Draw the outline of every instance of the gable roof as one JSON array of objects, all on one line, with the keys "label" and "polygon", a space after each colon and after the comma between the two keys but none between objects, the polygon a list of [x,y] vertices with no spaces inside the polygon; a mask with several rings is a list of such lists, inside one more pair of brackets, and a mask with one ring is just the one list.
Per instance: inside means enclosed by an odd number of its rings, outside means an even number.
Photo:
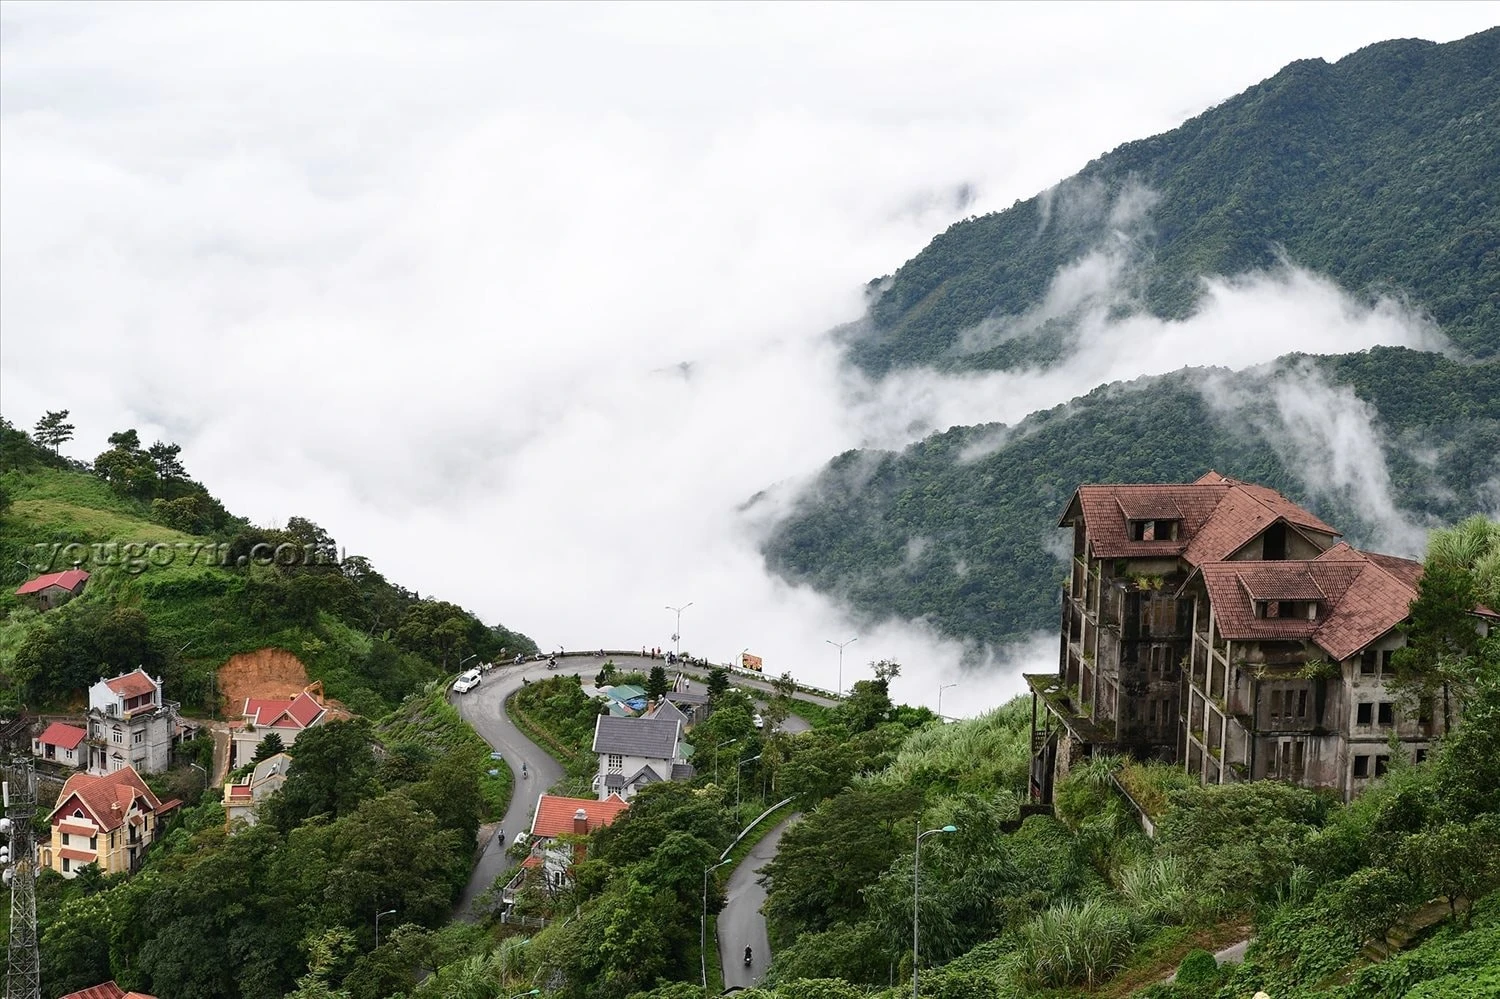
[{"label": "gable roof", "polygon": [[539,797],[530,833],[533,837],[550,838],[574,833],[574,818],[580,809],[586,813],[587,828],[589,832],[610,825],[618,816],[629,808],[629,804],[616,795],[611,795],[603,801],[550,795],[543,793]]},{"label": "gable roof", "polygon": [[134,992],[125,992],[114,980],[60,996],[60,999],[156,999],[156,997],[142,993]]},{"label": "gable roof", "polygon": [[655,759],[670,760],[676,755],[682,722],[678,719],[658,718],[621,718],[601,715],[597,717],[592,753],[609,753]]},{"label": "gable roof", "polygon": [[669,699],[663,699],[650,708],[642,717],[649,718],[672,718],[687,723],[687,716]]},{"label": "gable roof", "polygon": [[[1230,640],[1302,640],[1315,642],[1334,662],[1347,659],[1392,630],[1407,617],[1411,603],[1416,599],[1415,580],[1420,576],[1421,564],[1391,556],[1373,557],[1342,542],[1310,561],[1272,561],[1214,562],[1200,566],[1193,575],[1201,578],[1208,592],[1217,632]],[[1316,618],[1257,618],[1254,603],[1268,600],[1316,601],[1319,606]]]},{"label": "gable roof", "polygon": [[157,683],[140,667],[125,674],[104,681],[107,687],[119,697],[127,698],[157,693]]},{"label": "gable roof", "polygon": [[53,573],[40,576],[23,584],[14,591],[16,595],[29,595],[53,586],[58,586],[71,591],[89,578],[90,574],[86,571],[79,569],[72,569],[61,572]]},{"label": "gable roof", "polygon": [[257,727],[269,727],[301,730],[311,726],[326,710],[306,689],[294,698],[247,698],[242,713],[246,721]]},{"label": "gable roof", "polygon": [[133,768],[127,766],[117,771],[101,776],[80,773],[69,776],[58,796],[57,803],[48,817],[51,822],[69,802],[76,799],[102,831],[110,831],[121,827],[130,808],[138,800],[142,801],[144,810],[153,812],[162,810],[162,805]]},{"label": "gable roof", "polygon": [[663,781],[661,776],[649,764],[641,767],[638,771],[625,781],[625,786],[634,786],[639,785],[643,786]]},{"label": "gable roof", "polygon": [[75,749],[87,736],[86,730],[58,721],[52,723],[42,732],[37,741],[43,744],[48,744],[69,750]]},{"label": "gable roof", "polygon": [[[1092,484],[1079,486],[1058,524],[1063,527],[1082,515],[1095,558],[1150,557],[1182,557],[1192,565],[1225,558],[1279,519],[1310,533],[1336,537],[1338,532],[1304,509],[1269,488],[1230,479],[1212,472],[1190,484]],[[1134,541],[1129,525],[1132,520],[1176,520],[1177,538]]]}]

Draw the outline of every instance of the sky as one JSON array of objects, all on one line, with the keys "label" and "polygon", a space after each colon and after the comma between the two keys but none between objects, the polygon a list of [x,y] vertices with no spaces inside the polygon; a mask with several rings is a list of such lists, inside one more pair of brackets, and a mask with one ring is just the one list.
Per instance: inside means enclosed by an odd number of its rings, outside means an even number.
[{"label": "sky", "polygon": [[[679,605],[682,649],[723,662],[748,649],[811,684],[849,686],[875,658],[901,661],[896,697],[932,706],[945,683],[944,714],[971,715],[1020,691],[1019,666],[1055,666],[1055,644],[1043,634],[963,670],[959,648],[917,623],[857,621],[830,599],[769,577],[757,552],[768,504],[741,509],[759,491],[786,503],[830,457],[855,446],[897,447],[953,423],[1010,422],[1108,381],[1202,363],[1244,368],[1290,350],[1353,350],[1379,342],[1433,346],[1438,334],[1393,302],[1366,309],[1291,261],[1275,273],[1210,279],[1204,309],[1184,323],[1103,319],[1129,265],[1105,245],[1056,275],[1050,305],[1097,307],[1101,320],[1064,371],[955,377],[915,371],[872,383],[844,367],[826,332],[860,315],[864,283],[894,270],[952,222],[1030,198],[1122,142],[1166,131],[1300,58],[1334,59],[1388,37],[1452,40],[1500,23],[1498,4],[524,5],[0,3],[0,413],[27,428],[48,409],[68,408],[78,433],[66,452],[90,460],[120,428],[179,443],[187,468],[233,511],[266,525],[306,516],[395,581],[531,635],[542,648],[670,646]],[[1369,448],[1355,412],[1325,435]],[[1310,428],[1326,411],[1287,414]]]}]

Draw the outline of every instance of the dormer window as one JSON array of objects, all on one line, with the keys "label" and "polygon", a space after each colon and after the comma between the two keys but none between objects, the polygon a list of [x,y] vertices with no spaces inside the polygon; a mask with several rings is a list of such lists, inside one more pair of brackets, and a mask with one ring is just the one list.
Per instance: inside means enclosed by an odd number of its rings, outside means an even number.
[{"label": "dormer window", "polygon": [[1133,541],[1151,541],[1176,540],[1178,536],[1178,521],[1170,519],[1157,519],[1153,520],[1133,520],[1129,521],[1130,536]]},{"label": "dormer window", "polygon": [[1316,620],[1318,615],[1318,601],[1298,600],[1263,600],[1255,602],[1256,617],[1264,619],[1293,620]]}]

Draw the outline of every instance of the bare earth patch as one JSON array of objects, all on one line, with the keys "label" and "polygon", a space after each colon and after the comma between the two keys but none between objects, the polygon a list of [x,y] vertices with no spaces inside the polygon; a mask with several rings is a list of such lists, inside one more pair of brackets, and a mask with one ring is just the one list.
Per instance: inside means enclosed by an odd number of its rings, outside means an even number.
[{"label": "bare earth patch", "polygon": [[[227,717],[240,718],[246,698],[293,698],[307,688],[310,683],[305,665],[293,654],[283,649],[271,647],[252,652],[238,654],[230,658],[218,672],[218,683]],[[320,697],[333,717],[350,717],[338,702]]]}]

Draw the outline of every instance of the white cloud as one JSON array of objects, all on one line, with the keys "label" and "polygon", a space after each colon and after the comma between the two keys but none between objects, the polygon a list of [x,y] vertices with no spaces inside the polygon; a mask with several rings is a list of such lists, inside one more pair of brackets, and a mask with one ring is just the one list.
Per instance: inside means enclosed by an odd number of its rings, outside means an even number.
[{"label": "white cloud", "polygon": [[[688,7],[18,4],[0,8],[0,331],[0,391],[7,417],[27,425],[48,408],[72,408],[81,458],[125,425],[183,444],[185,463],[234,509],[263,522],[306,515],[396,580],[530,632],[544,645],[667,644],[669,603],[696,602],[683,617],[684,647],[723,659],[750,645],[768,664],[829,684],[849,622],[830,601],[766,578],[739,505],[758,489],[811,474],[832,454],[867,443],[900,445],[932,427],[1021,417],[1098,382],[1193,363],[1253,364],[1286,349],[1336,349],[1412,336],[1401,323],[1354,309],[1313,278],[1283,275],[1214,287],[1193,323],[1102,325],[1069,372],[943,379],[917,372],[874,387],[844,375],[822,332],[858,314],[863,281],[893,269],[956,218],[1031,196],[1114,144],[1165,129],[1302,56],[1336,56],[1387,36],[1455,37],[1487,25],[1468,5],[1264,8],[787,5]],[[891,655],[909,664],[896,692],[929,703],[930,676],[956,666],[963,651],[917,626],[886,626],[864,634],[845,667]],[[986,708],[1018,685],[999,677],[964,693],[965,710]]]}]

